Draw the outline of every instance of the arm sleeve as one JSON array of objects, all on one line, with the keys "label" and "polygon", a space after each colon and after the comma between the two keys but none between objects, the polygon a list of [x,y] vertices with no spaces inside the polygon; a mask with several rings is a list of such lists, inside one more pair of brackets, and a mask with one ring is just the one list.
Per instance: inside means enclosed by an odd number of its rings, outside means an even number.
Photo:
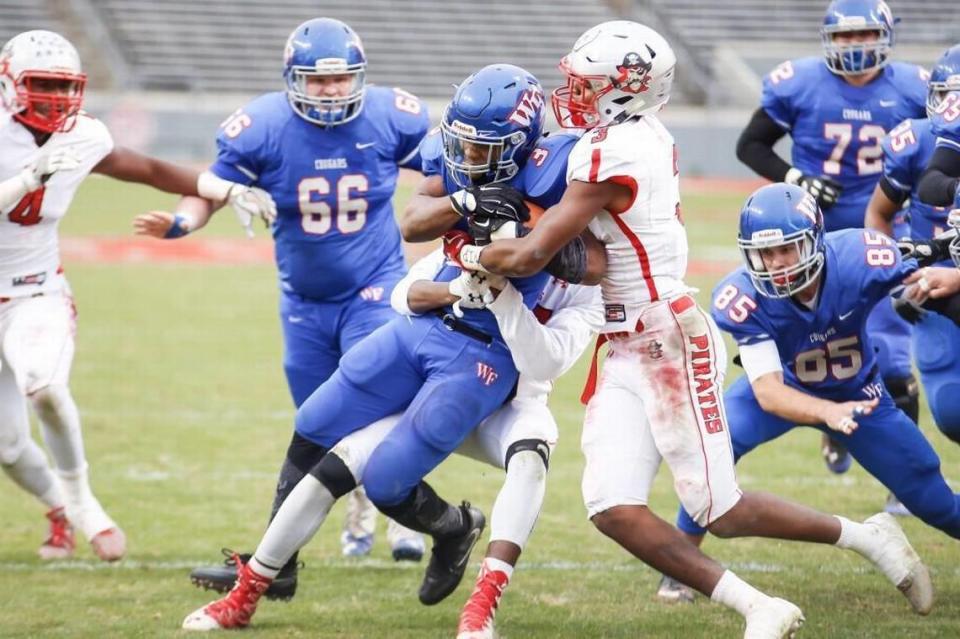
[{"label": "arm sleeve", "polygon": [[750,382],[751,382],[768,373],[782,371],[783,369],[778,349],[775,341],[771,339],[740,346],[739,353],[741,364]]},{"label": "arm sleeve", "polygon": [[960,180],[960,150],[938,145],[926,169],[919,180],[918,194],[921,201],[934,206],[951,206],[954,201]]},{"label": "arm sleeve", "polygon": [[511,352],[515,364],[520,373],[536,381],[552,381],[568,370],[578,359],[594,335],[603,327],[604,319],[599,287],[572,287],[570,302],[554,313],[546,324],[541,324],[531,310],[524,306],[521,294],[508,282],[507,286],[487,308],[495,315],[503,337]]},{"label": "arm sleeve", "polygon": [[402,315],[410,316],[417,315],[411,311],[408,305],[408,292],[414,282],[423,280],[432,281],[443,268],[445,259],[442,249],[437,249],[421,259],[412,266],[406,276],[397,283],[391,294],[391,305],[395,311]]},{"label": "arm sleeve", "polygon": [[786,134],[786,130],[772,118],[763,108],[759,108],[754,113],[750,121],[739,137],[736,148],[736,154],[739,160],[748,166],[758,174],[774,182],[782,182],[791,166],[772,149],[776,142]]}]

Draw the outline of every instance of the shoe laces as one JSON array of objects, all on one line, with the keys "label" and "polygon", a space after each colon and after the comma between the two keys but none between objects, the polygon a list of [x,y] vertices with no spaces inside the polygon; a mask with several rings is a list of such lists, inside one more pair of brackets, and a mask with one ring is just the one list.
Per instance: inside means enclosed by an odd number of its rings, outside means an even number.
[{"label": "shoe laces", "polygon": [[[224,627],[243,626],[248,625],[249,621],[256,609],[259,600],[263,594],[269,587],[273,580],[259,575],[252,570],[247,563],[242,562],[235,585],[231,591],[224,597],[208,605],[205,610],[207,614],[213,617]],[[240,556],[234,553],[233,559],[240,562]]]},{"label": "shoe laces", "polygon": [[47,512],[46,515],[50,523],[49,534],[43,545],[48,546],[61,548],[68,547],[74,547],[75,544],[72,527],[65,515],[63,506]]},{"label": "shoe laces", "polygon": [[460,623],[460,631],[483,629],[488,620],[493,620],[500,599],[508,581],[507,575],[501,571],[492,571],[484,567],[476,583],[473,591],[461,614]]}]

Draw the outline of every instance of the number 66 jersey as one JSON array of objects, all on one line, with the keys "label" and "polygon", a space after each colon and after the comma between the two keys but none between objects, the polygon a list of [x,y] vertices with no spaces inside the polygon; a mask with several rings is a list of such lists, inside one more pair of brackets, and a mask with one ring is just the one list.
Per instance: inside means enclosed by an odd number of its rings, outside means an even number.
[{"label": "number 66 jersey", "polygon": [[877,303],[889,304],[889,292],[918,267],[915,259],[902,260],[899,251],[889,238],[872,230],[849,229],[825,234],[825,264],[819,280],[819,289],[813,308],[808,308],[792,298],[769,298],[758,294],[743,266],[718,283],[712,295],[712,315],[721,329],[729,332],[740,346],[773,340],[779,353],[785,384],[825,399],[840,401],[872,398],[882,393],[873,344],[866,330],[866,318]]}]

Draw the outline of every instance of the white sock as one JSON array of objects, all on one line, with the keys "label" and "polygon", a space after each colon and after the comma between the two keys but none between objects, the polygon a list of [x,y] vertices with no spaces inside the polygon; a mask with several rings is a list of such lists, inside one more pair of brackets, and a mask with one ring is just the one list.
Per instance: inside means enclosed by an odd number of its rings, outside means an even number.
[{"label": "white sock", "polygon": [[534,451],[525,450],[517,453],[511,457],[505,479],[491,512],[491,540],[499,540],[511,542],[522,549],[532,532],[538,518],[544,498],[547,470],[540,455]]},{"label": "white sock", "polygon": [[42,427],[43,438],[59,471],[71,472],[87,467],[81,431],[79,412],[67,386],[51,385],[32,395],[31,400]]},{"label": "white sock", "polygon": [[290,557],[313,537],[326,518],[336,500],[327,488],[314,476],[307,474],[297,485],[284,502],[271,522],[258,547],[251,562],[251,566],[257,573],[272,579],[286,563]]},{"label": "white sock", "polygon": [[871,562],[876,563],[883,557],[880,556],[882,549],[878,541],[879,531],[875,528],[853,521],[841,516],[836,516],[841,525],[840,539],[834,544],[841,548],[853,550]]},{"label": "white sock", "polygon": [[725,570],[710,596],[712,600],[732,608],[745,617],[755,608],[767,601],[769,597],[741,579],[729,570]]},{"label": "white sock", "polygon": [[491,557],[485,557],[482,563],[480,573],[483,574],[485,570],[490,572],[495,571],[499,571],[505,573],[509,581],[515,567],[502,560]]},{"label": "white sock", "polygon": [[60,507],[64,504],[60,488],[43,452],[33,440],[28,438],[25,447],[16,461],[11,464],[2,466],[7,475],[19,486],[42,502],[49,509]]},{"label": "white sock", "polygon": [[78,528],[87,539],[91,540],[99,533],[117,527],[116,523],[109,517],[93,494],[90,487],[87,467],[85,463],[81,469],[69,472],[58,470],[57,474],[63,494],[63,499],[68,519]]}]

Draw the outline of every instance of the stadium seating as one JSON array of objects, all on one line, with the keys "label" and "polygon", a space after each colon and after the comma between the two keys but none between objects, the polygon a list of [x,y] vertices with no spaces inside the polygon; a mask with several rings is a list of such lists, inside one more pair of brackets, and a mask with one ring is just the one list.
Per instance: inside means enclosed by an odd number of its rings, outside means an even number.
[{"label": "stadium seating", "polygon": [[5,42],[18,33],[33,29],[47,29],[56,30],[57,22],[51,11],[51,5],[46,2],[39,2],[35,0],[0,0],[0,43]]}]

